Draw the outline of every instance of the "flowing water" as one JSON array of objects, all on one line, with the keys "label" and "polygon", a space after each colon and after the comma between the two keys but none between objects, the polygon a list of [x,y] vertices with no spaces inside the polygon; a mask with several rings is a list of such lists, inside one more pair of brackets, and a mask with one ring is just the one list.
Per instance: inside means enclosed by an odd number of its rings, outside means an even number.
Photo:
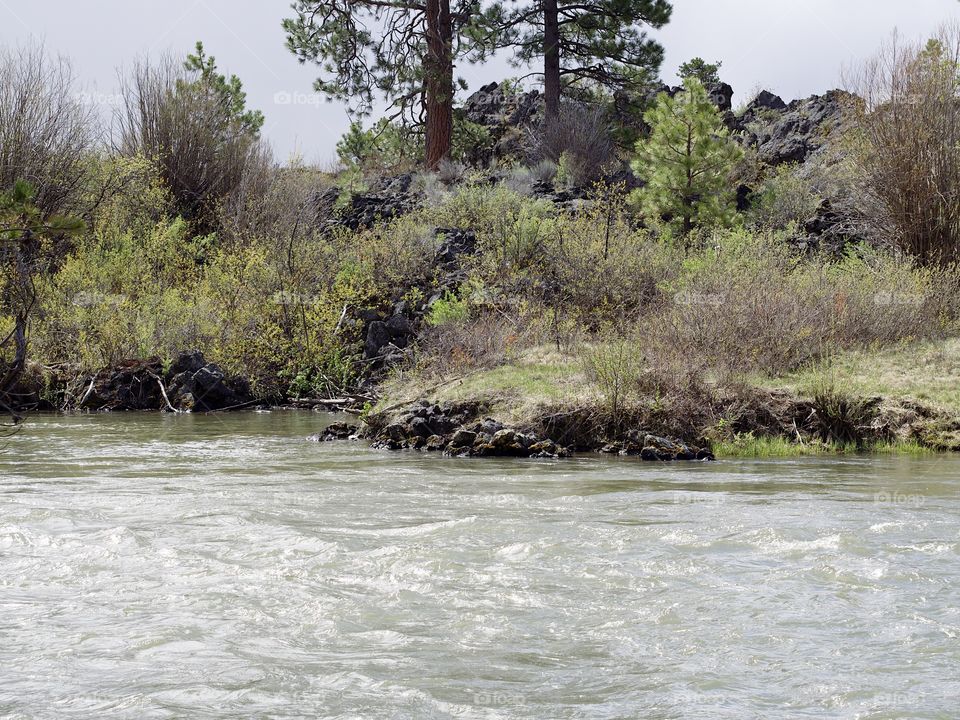
[{"label": "flowing water", "polygon": [[303,439],[328,420],[322,415],[278,411],[220,416],[113,415],[35,418],[0,451],[0,718],[852,718],[958,718],[960,709],[960,459],[869,457],[661,465],[594,457],[562,461],[455,460],[417,454],[376,452],[359,443],[315,444]]}]

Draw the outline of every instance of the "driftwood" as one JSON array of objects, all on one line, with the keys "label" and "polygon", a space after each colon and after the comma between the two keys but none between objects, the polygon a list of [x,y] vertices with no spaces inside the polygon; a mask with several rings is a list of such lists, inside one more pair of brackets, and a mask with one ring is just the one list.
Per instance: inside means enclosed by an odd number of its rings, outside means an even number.
[{"label": "driftwood", "polygon": [[160,377],[151,371],[150,375],[157,381],[161,394],[166,405],[169,410],[174,413],[182,413],[183,411],[174,408],[170,402],[164,385]]},{"label": "driftwood", "polygon": [[76,407],[82,408],[91,394],[94,388],[95,382],[95,376],[91,378],[90,383],[86,391]]}]

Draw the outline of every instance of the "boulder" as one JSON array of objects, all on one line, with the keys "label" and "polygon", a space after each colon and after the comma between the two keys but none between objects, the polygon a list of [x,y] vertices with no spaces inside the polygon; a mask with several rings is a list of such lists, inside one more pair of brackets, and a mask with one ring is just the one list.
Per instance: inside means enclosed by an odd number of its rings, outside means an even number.
[{"label": "boulder", "polygon": [[309,437],[310,441],[321,442],[341,441],[343,440],[354,439],[359,431],[359,427],[352,424],[339,422],[328,425],[321,433]]},{"label": "boulder", "polygon": [[174,362],[167,375],[168,379],[167,395],[171,404],[178,410],[199,410],[203,411],[220,410],[245,405],[253,400],[248,383],[244,380],[230,377],[216,364],[206,362],[203,355],[197,350],[180,355]]},{"label": "boulder", "polygon": [[364,358],[369,360],[380,359],[382,363],[388,365],[403,358],[404,352],[414,335],[414,330],[409,320],[404,315],[392,315],[387,321],[379,320],[373,320],[368,324],[365,336],[364,349]]},{"label": "boulder", "polygon": [[782,111],[787,109],[787,104],[778,96],[766,90],[762,90],[747,106],[746,113],[751,113],[763,109],[778,111]]},{"label": "boulder", "polygon": [[713,103],[722,113],[732,109],[732,98],[734,94],[733,88],[727,83],[720,82],[707,85],[706,89],[709,97]]},{"label": "boulder", "polygon": [[757,97],[743,115],[733,121],[733,129],[739,131],[742,143],[756,148],[760,162],[773,166],[788,163],[803,163],[832,140],[842,129],[845,121],[844,106],[852,97],[843,91],[835,90],[822,95],[794,102],[784,107],[781,99],[769,93]]},{"label": "boulder", "polygon": [[451,439],[451,444],[455,447],[472,447],[475,443],[477,439],[477,433],[460,427],[453,435]]},{"label": "boulder", "polygon": [[438,435],[433,435],[426,439],[425,449],[432,452],[441,451],[445,448],[446,443],[443,437]]},{"label": "boulder", "polygon": [[155,410],[165,406],[160,386],[163,376],[163,363],[157,358],[143,360],[127,360],[99,371],[94,377],[91,384],[80,398],[78,407],[93,410]]}]

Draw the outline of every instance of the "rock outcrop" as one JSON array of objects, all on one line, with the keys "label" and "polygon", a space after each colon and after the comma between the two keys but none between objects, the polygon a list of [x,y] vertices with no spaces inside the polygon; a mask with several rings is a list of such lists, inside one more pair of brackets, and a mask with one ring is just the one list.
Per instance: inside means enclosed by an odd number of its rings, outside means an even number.
[{"label": "rock outcrop", "polygon": [[413,189],[413,176],[408,173],[382,179],[369,192],[353,193],[343,199],[343,191],[335,186],[317,195],[313,202],[318,227],[325,228],[343,227],[354,230],[370,227],[381,221],[388,221],[411,212],[419,207],[422,201],[422,195]]},{"label": "rock outcrop", "polygon": [[442,453],[457,457],[501,457],[556,458],[568,457],[576,450],[589,450],[633,456],[652,461],[697,460],[714,459],[709,448],[692,446],[682,441],[659,437],[639,430],[629,434],[627,440],[612,444],[597,435],[584,447],[572,448],[527,428],[510,427],[485,415],[486,408],[480,403],[433,403],[424,401],[408,407],[389,420],[373,421],[360,432],[377,448],[395,450],[408,449]]},{"label": "rock outcrop", "polygon": [[487,166],[492,158],[523,157],[523,133],[541,123],[543,115],[543,99],[538,90],[522,92],[494,82],[482,87],[466,99],[460,111],[465,119],[484,128],[489,136],[489,142],[473,149],[467,159],[473,166]]},{"label": "rock outcrop", "polygon": [[193,351],[179,356],[166,371],[160,359],[128,360],[103,369],[96,373],[81,393],[75,393],[75,408],[98,411],[173,410],[182,411],[205,411],[229,409],[245,405],[254,401],[246,380],[229,377],[218,365],[206,362],[201,352]]},{"label": "rock outcrop", "polygon": [[760,161],[766,165],[775,166],[787,163],[804,163],[815,153],[837,138],[844,125],[844,112],[853,97],[839,89],[823,94],[785,104],[781,98],[766,91],[761,92],[747,107],[741,115],[728,119],[728,124],[739,136],[743,144],[756,149]]},{"label": "rock outcrop", "polygon": [[162,361],[157,358],[144,360],[127,360],[110,367],[102,369],[94,375],[87,390],[80,399],[77,406],[81,409],[100,410],[153,410],[165,407],[160,385],[164,374]]},{"label": "rock outcrop", "polygon": [[190,411],[197,410],[201,411],[220,410],[242,406],[253,400],[247,381],[241,378],[231,378],[216,364],[206,362],[202,353],[197,350],[181,355],[172,365],[167,374],[169,385],[167,391],[170,404],[178,410]]}]

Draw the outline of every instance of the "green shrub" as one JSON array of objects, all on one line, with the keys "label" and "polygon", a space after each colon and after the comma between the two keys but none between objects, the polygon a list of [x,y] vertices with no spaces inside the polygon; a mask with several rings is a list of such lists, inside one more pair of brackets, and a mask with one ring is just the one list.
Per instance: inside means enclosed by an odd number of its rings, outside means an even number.
[{"label": "green shrub", "polygon": [[459,298],[454,294],[448,291],[431,305],[427,318],[428,324],[434,327],[438,327],[450,324],[465,322],[469,318],[470,312],[469,303],[466,298]]},{"label": "green shrub", "polygon": [[797,167],[790,165],[784,165],[777,168],[766,178],[754,196],[753,205],[748,214],[750,223],[755,227],[765,229],[782,229],[802,223],[814,215],[822,203],[824,198],[817,192],[809,178],[800,173]]}]

